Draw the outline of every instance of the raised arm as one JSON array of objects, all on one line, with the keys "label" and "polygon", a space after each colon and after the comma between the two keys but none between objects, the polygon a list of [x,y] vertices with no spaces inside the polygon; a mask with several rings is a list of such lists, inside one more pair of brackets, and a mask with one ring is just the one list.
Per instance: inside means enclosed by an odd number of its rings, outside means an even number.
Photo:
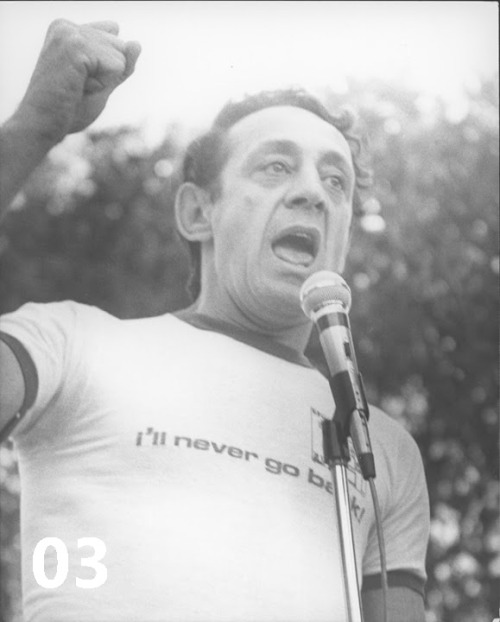
[{"label": "raised arm", "polygon": [[[64,20],[57,20],[51,24],[26,93],[14,115],[0,129],[0,220],[16,193],[20,190],[30,174],[53,146],[63,140],[66,135],[83,130],[93,122],[103,110],[110,95],[116,87],[132,74],[141,48],[137,42],[124,42],[118,38],[118,25],[113,22],[100,22],[79,26]],[[19,365],[19,357],[9,344],[0,339],[0,432],[11,422],[30,396],[26,392],[25,371]]]},{"label": "raised arm", "polygon": [[42,160],[51,148],[61,141],[66,135],[83,130],[99,116],[113,90],[133,73],[141,46],[136,42],[125,42],[118,38],[119,27],[114,21],[98,22],[79,26],[65,20],[57,20],[51,24],[26,93],[15,113],[0,129],[0,219],[5,211],[30,174]]}]

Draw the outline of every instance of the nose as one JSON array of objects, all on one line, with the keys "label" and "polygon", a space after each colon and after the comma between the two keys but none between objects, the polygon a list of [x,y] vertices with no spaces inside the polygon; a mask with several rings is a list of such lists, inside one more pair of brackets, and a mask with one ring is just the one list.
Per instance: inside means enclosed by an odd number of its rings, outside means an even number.
[{"label": "nose", "polygon": [[311,208],[323,211],[326,207],[326,202],[324,194],[324,189],[320,178],[315,168],[313,170],[301,170],[295,177],[292,185],[289,190],[285,199],[285,203],[288,208]]}]

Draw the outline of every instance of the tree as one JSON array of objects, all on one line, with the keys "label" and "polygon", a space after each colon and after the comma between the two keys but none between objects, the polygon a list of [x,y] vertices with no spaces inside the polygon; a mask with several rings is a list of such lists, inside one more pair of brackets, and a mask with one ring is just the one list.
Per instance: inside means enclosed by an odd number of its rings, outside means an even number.
[{"label": "tree", "polygon": [[[498,472],[498,108],[496,84],[487,84],[468,97],[467,108],[458,119],[441,102],[427,100],[410,91],[374,83],[352,84],[349,94],[370,138],[376,180],[355,230],[346,278],[353,290],[352,326],[360,365],[371,400],[407,427],[417,439],[424,459],[432,509],[432,535],[429,549],[427,602],[429,622],[491,621],[496,611],[495,583],[500,575]],[[0,312],[11,311],[26,301],[74,300],[94,304],[122,318],[155,315],[185,306],[189,301],[184,285],[188,270],[187,251],[175,232],[173,209],[176,170],[182,148],[174,127],[159,147],[146,146],[138,129],[124,128],[113,132],[88,132],[78,146],[58,148],[35,174],[17,201],[0,238],[0,281],[2,289]],[[1,522],[3,576],[15,578],[1,584],[4,602],[18,583],[17,497],[18,485],[12,451],[0,448]],[[328,92],[330,103],[342,103],[342,99]],[[317,340],[311,340],[310,352],[317,352]]]}]

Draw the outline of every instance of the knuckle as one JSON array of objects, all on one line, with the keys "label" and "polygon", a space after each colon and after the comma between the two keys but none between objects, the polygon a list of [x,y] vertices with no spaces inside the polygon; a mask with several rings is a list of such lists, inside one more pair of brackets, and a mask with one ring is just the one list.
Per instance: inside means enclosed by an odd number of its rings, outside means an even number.
[{"label": "knuckle", "polygon": [[57,38],[62,37],[76,28],[75,24],[74,24],[68,20],[61,18],[59,18],[50,23],[48,31],[52,38]]},{"label": "knuckle", "polygon": [[80,27],[70,21],[63,19],[57,19],[50,25],[49,30],[50,40],[57,46],[70,52],[80,52],[85,46],[85,40]]}]

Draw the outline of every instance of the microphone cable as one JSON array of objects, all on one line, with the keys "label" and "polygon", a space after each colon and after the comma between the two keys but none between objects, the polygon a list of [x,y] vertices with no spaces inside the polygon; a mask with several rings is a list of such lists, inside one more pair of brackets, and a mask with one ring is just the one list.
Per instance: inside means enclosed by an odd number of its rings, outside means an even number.
[{"label": "microphone cable", "polygon": [[380,508],[377,491],[375,485],[374,478],[370,477],[368,481],[370,488],[375,515],[375,521],[380,555],[381,573],[382,604],[383,610],[383,622],[388,622],[388,585],[387,574],[386,553],[384,536],[383,532]]}]

